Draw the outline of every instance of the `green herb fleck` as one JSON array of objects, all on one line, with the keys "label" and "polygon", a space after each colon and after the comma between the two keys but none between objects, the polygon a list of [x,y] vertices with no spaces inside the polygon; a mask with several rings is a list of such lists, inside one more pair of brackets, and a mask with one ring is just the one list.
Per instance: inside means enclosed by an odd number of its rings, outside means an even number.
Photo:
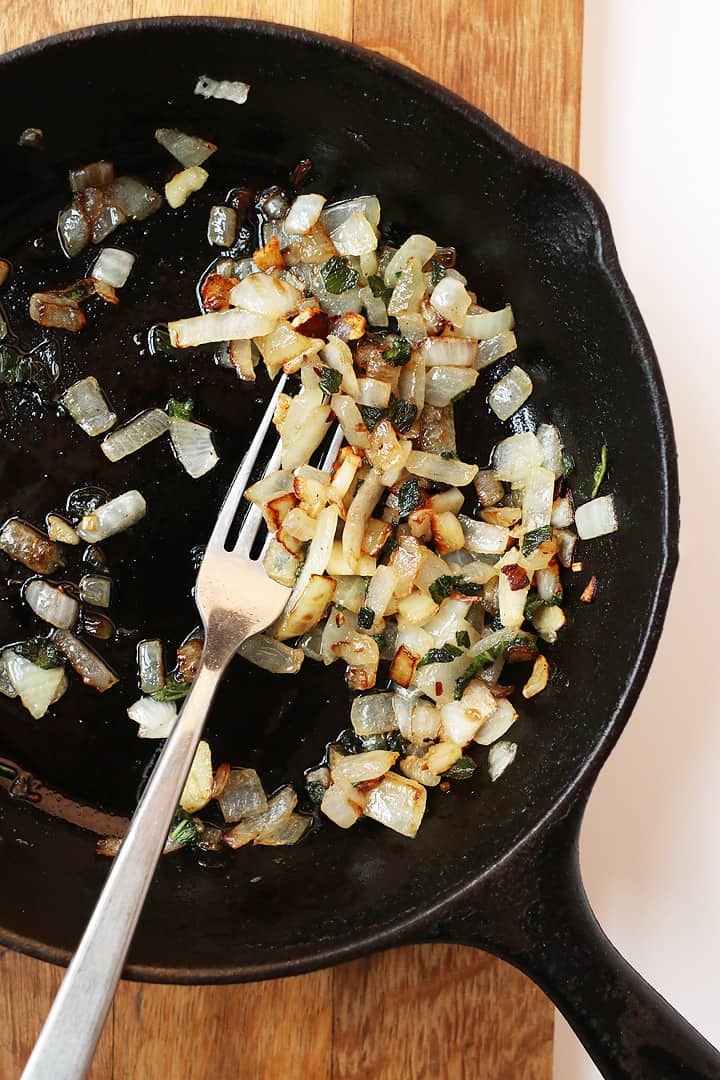
[{"label": "green herb fleck", "polygon": [[306,790],[311,802],[317,805],[321,803],[325,793],[325,787],[319,781],[311,781],[306,784]]},{"label": "green herb fleck", "polygon": [[368,431],[373,431],[378,423],[382,418],[384,414],[384,410],[375,406],[359,405],[361,415]]},{"label": "green herb fleck", "polygon": [[368,751],[383,750],[387,749],[387,740],[385,735],[381,733],[378,733],[360,737],[362,742],[363,751],[367,752]]},{"label": "green herb fleck", "polygon": [[602,445],[600,458],[594,469],[593,478],[593,485],[590,498],[595,499],[606,472],[607,468],[607,445]]},{"label": "green herb fleck", "polygon": [[321,274],[326,291],[332,294],[339,294],[355,287],[359,279],[359,273],[349,265],[347,261],[339,256],[334,256],[321,266]]},{"label": "green herb fleck", "polygon": [[362,742],[358,735],[351,729],[346,729],[338,735],[337,745],[348,754],[355,754],[363,751],[363,747]]},{"label": "green herb fleck", "polygon": [[84,300],[93,295],[95,291],[93,283],[89,284],[85,281],[81,280],[65,289],[56,291],[54,295],[60,300],[66,300],[75,303]]},{"label": "green herb fleck", "polygon": [[445,450],[440,453],[440,457],[445,460],[459,460],[457,452],[452,450]]},{"label": "green herb fleck", "polygon": [[188,420],[191,418],[194,406],[194,402],[190,399],[184,402],[171,398],[166,405],[166,411],[168,415],[173,418]]},{"label": "green herb fleck", "polygon": [[30,359],[13,346],[9,345],[0,345],[0,385],[17,385],[26,381],[30,378],[32,366]]},{"label": "green herb fleck", "polygon": [[197,836],[199,831],[198,824],[194,818],[178,807],[178,809],[168,834],[168,841],[174,845],[181,846],[185,846],[193,842]]},{"label": "green herb fleck", "polygon": [[540,544],[553,539],[552,527],[549,525],[529,531],[525,534],[522,544],[522,555],[527,556],[537,549]]},{"label": "green herb fleck", "polygon": [[339,392],[343,377],[341,372],[327,366],[323,366],[320,376],[319,385],[323,393],[331,396]]},{"label": "green herb fleck", "polygon": [[450,662],[462,654],[462,650],[459,648],[450,644],[447,644],[441,647],[432,648],[422,657],[417,666],[418,669],[432,663],[446,663]]},{"label": "green herb fleck", "polygon": [[167,701],[174,701],[182,699],[187,696],[191,688],[191,684],[184,683],[171,679],[162,688],[152,693],[150,696],[153,700],[162,702]]},{"label": "green herb fleck", "polygon": [[531,591],[527,596],[524,612],[525,619],[531,619],[538,609],[545,606],[558,606],[562,601],[563,597],[562,588],[560,588],[560,592],[547,601],[540,598],[536,591]]},{"label": "green herb fleck", "polygon": [[397,537],[397,527],[394,526],[385,541],[381,549],[378,557],[378,561],[381,562],[389,557],[398,546]]},{"label": "green herb fleck", "polygon": [[64,659],[62,655],[54,646],[50,638],[43,635],[37,635],[15,646],[15,651],[20,655],[42,669],[47,670],[62,667],[64,663]]},{"label": "green herb fleck", "polygon": [[454,594],[465,597],[482,595],[483,586],[478,583],[467,581],[460,575],[443,575],[434,580],[429,587],[431,596],[435,603],[440,604],[446,599]]},{"label": "green herb fleck", "polygon": [[409,341],[405,338],[401,337],[391,344],[388,348],[384,349],[382,357],[383,361],[393,366],[403,366],[408,363],[411,357],[412,347]]},{"label": "green herb fleck", "polygon": [[449,770],[444,774],[446,778],[453,780],[463,780],[470,779],[473,775],[477,767],[474,761],[468,756],[461,756]]},{"label": "green herb fleck", "polygon": [[418,480],[414,478],[405,481],[401,485],[398,492],[398,512],[400,519],[407,518],[409,514],[419,506],[420,502],[420,489]]},{"label": "green herb fleck", "polygon": [[455,637],[457,645],[462,648],[470,648],[471,644],[470,637],[468,631],[463,630],[461,631],[456,631]]},{"label": "green herb fleck", "polygon": [[473,659],[463,674],[456,679],[454,694],[454,700],[460,700],[466,688],[480,668],[487,666],[516,647],[528,648],[532,646],[537,652],[537,648],[532,638],[527,635],[516,635],[518,636],[501,641],[477,654]]},{"label": "green herb fleck", "polygon": [[394,291],[386,286],[382,278],[376,275],[369,275],[367,281],[370,289],[374,297],[379,298],[387,303]]},{"label": "green herb fleck", "polygon": [[407,432],[413,425],[417,417],[417,406],[409,401],[393,396],[388,407],[386,415],[398,432],[403,433]]},{"label": "green herb fleck", "polygon": [[437,259],[433,258],[431,260],[431,284],[434,288],[446,275],[446,269]]},{"label": "green herb fleck", "polygon": [[375,617],[374,609],[364,606],[358,611],[357,620],[357,624],[360,629],[370,630],[372,628]]}]

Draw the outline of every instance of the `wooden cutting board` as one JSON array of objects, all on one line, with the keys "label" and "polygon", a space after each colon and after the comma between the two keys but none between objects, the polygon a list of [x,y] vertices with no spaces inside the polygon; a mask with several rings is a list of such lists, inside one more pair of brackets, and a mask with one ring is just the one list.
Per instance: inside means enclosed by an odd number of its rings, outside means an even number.
[{"label": "wooden cutting board", "polygon": [[[552,1006],[526,978],[502,962],[470,948],[441,946],[410,947],[310,975],[269,983],[232,987],[168,987],[122,983],[90,1076],[92,1080],[205,1080],[213,1076],[287,1080],[437,1080],[550,1080],[552,1063]],[[480,107],[523,140],[550,155],[576,166],[578,153],[583,0],[269,0],[37,0],[21,5],[15,0],[0,0],[0,52],[73,27],[112,20],[175,14],[229,15],[289,23],[340,36],[381,52],[438,80]],[[61,972],[52,966],[0,949],[0,1080],[18,1078],[59,984]]]}]

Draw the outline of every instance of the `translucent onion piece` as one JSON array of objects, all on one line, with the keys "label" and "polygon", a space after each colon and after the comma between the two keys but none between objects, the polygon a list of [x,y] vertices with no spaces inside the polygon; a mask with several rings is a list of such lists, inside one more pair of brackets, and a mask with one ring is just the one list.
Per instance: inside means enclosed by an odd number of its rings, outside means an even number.
[{"label": "translucent onion piece", "polygon": [[291,401],[281,432],[282,447],[281,466],[283,470],[292,470],[306,462],[322,442],[330,426],[330,407],[318,402],[313,392],[302,392]]},{"label": "translucent onion piece", "polygon": [[60,400],[65,409],[84,432],[91,436],[96,436],[109,430],[117,421],[117,415],[110,409],[104,394],[97,381],[92,375],[75,383],[65,391]]},{"label": "translucent onion piece", "polygon": [[181,207],[186,202],[190,195],[201,189],[207,181],[209,174],[200,166],[191,166],[172,177],[170,181],[165,185],[165,197],[169,205],[175,209]]},{"label": "translucent onion piece", "polygon": [[384,277],[385,285],[392,288],[396,286],[397,275],[403,271],[411,259],[417,260],[419,270],[432,258],[436,250],[436,244],[432,239],[421,234],[412,234],[393,255],[384,270]]},{"label": "translucent onion piece", "polygon": [[464,337],[486,340],[492,339],[504,331],[511,331],[514,327],[514,315],[511,307],[508,303],[505,308],[495,311],[469,312],[458,332]]},{"label": "translucent onion piece", "polygon": [[144,517],[147,509],[144,497],[136,490],[131,490],[98,507],[94,511],[83,518],[76,531],[81,538],[88,543],[95,544],[129,528]]},{"label": "translucent onion piece", "polygon": [[533,388],[532,381],[524,370],[517,365],[513,365],[509,372],[494,384],[488,396],[488,402],[495,415],[502,421],[509,419],[531,395]]},{"label": "translucent onion piece", "polygon": [[100,160],[69,172],[69,181],[71,190],[75,193],[80,193],[90,188],[104,187],[114,180],[115,171],[112,162]]},{"label": "translucent onion piece", "polygon": [[356,399],[359,404],[384,409],[389,404],[391,393],[391,388],[389,384],[373,378],[360,378],[358,381],[358,389]]},{"label": "translucent onion piece", "polygon": [[366,736],[385,733],[394,730],[397,726],[393,701],[393,693],[377,693],[364,695],[354,699],[351,709],[351,722],[356,734]]},{"label": "translucent onion piece", "polygon": [[532,623],[540,638],[551,644],[555,643],[558,633],[565,625],[567,620],[564,612],[561,607],[554,605],[540,607],[532,616]]},{"label": "translucent onion piece", "polygon": [[96,261],[89,275],[96,280],[104,282],[114,288],[121,288],[126,284],[136,260],[135,256],[128,252],[117,248],[105,248]]},{"label": "translucent onion piece", "polygon": [[494,469],[485,469],[478,472],[473,481],[480,505],[483,507],[492,507],[503,500],[505,492],[503,485],[498,479]]},{"label": "translucent onion piece", "polygon": [[172,347],[181,348],[228,340],[252,338],[269,334],[275,326],[275,318],[242,310],[229,310],[221,312],[213,312],[198,316],[171,322],[168,325]]},{"label": "translucent onion piece", "polygon": [[424,451],[412,451],[409,456],[407,462],[407,470],[417,476],[452,486],[461,487],[471,482],[477,472],[478,467],[453,458],[443,458],[438,454],[428,453]]},{"label": "translucent onion piece", "polygon": [[424,296],[425,284],[420,261],[416,258],[411,258],[401,273],[388,304],[388,315],[400,317],[415,314],[419,311],[420,302]]},{"label": "translucent onion piece", "polygon": [[425,402],[431,405],[440,407],[450,405],[460,396],[468,392],[476,383],[479,374],[476,370],[463,367],[447,367],[435,366],[428,369],[426,380],[425,395]]},{"label": "translucent onion piece", "polygon": [[112,584],[111,579],[105,575],[89,574],[83,576],[80,581],[80,600],[97,607],[107,608],[110,603]]},{"label": "translucent onion piece", "polygon": [[247,276],[230,292],[229,299],[231,304],[249,311],[275,319],[281,319],[298,310],[302,295],[301,291],[281,279],[259,273]]},{"label": "translucent onion piece", "polygon": [[6,649],[0,653],[0,694],[12,699],[17,698],[18,694],[11,682],[8,675],[6,664],[6,658],[12,654],[12,650]]},{"label": "translucent onion piece", "polygon": [[64,629],[69,629],[75,625],[79,614],[79,603],[60,588],[54,586],[45,581],[37,579],[29,582],[25,588],[24,593],[25,599],[32,610],[39,618],[56,627]]},{"label": "translucent onion piece", "polygon": [[516,743],[502,741],[494,744],[491,748],[488,755],[488,770],[491,781],[493,782],[499,778],[502,774],[513,762],[516,756],[518,747]]},{"label": "translucent onion piece", "polygon": [[119,177],[104,189],[105,196],[109,203],[118,208],[128,218],[143,220],[155,213],[162,205],[162,197],[154,189],[131,177]]},{"label": "translucent onion piece", "polygon": [[58,232],[64,249],[68,256],[74,256],[84,249],[90,240],[91,231],[90,226],[84,214],[73,205],[60,212],[58,219]]},{"label": "translucent onion piece", "polygon": [[326,200],[324,196],[317,194],[304,194],[297,197],[291,207],[284,221],[284,232],[289,235],[301,235],[307,233],[316,223],[319,219]]},{"label": "translucent onion piece", "polygon": [[325,792],[321,804],[321,811],[335,824],[341,828],[347,829],[353,825],[363,813],[368,797],[339,775]]},{"label": "translucent onion piece", "polygon": [[178,460],[188,474],[196,479],[206,474],[218,463],[219,457],[214,447],[211,430],[207,426],[177,417],[169,417],[170,438]]},{"label": "translucent onion piece", "polygon": [[85,684],[91,686],[102,694],[118,682],[118,678],[115,674],[93,650],[68,630],[55,629],[52,633],[52,643],[65,657],[73,668],[81,677]]},{"label": "translucent onion piece", "polygon": [[137,650],[138,678],[140,689],[143,694],[151,694],[161,689],[165,684],[166,680],[162,640],[156,639],[147,639],[138,643]]},{"label": "translucent onion piece", "polygon": [[543,466],[553,472],[556,477],[563,475],[563,461],[562,444],[557,426],[550,424],[540,424],[538,428],[536,434],[544,452]]},{"label": "translucent onion piece", "polygon": [[236,209],[223,205],[216,205],[211,207],[208,222],[207,234],[209,243],[224,248],[228,248],[232,246],[236,238],[238,225],[238,215]]},{"label": "translucent onion piece", "polygon": [[463,338],[439,337],[429,337],[422,340],[418,346],[418,353],[427,367],[436,366],[472,367],[475,361],[477,346],[476,341]]},{"label": "translucent onion piece", "polygon": [[465,320],[468,309],[472,301],[470,296],[463,284],[452,277],[446,275],[440,280],[431,293],[430,302],[433,308],[450,323],[455,326],[461,326]]},{"label": "translucent onion piece", "polygon": [[376,196],[361,196],[325,206],[321,216],[322,221],[329,234],[340,226],[353,214],[358,211],[364,215],[372,226],[378,227],[380,222],[380,214],[381,210],[379,201]]},{"label": "translucent onion piece", "polygon": [[389,324],[387,309],[385,303],[381,297],[375,297],[369,287],[362,287],[359,293],[367,318],[369,325],[376,327],[387,327]]},{"label": "translucent onion piece", "polygon": [[293,675],[299,671],[304,659],[304,654],[302,648],[292,648],[277,640],[265,634],[256,634],[247,639],[237,649],[238,654],[256,666],[275,674]]},{"label": "translucent onion piece", "polygon": [[31,525],[19,519],[11,519],[5,523],[0,531],[0,550],[12,559],[21,563],[35,573],[42,574],[52,573],[63,565],[63,558],[59,547]]},{"label": "translucent onion piece", "polygon": [[497,699],[495,710],[484,722],[474,737],[474,741],[480,745],[489,746],[507,732],[518,718],[518,714],[508,698]]},{"label": "translucent onion piece", "polygon": [[79,538],[75,530],[65,519],[50,513],[47,517],[48,536],[50,540],[71,545],[75,545],[79,544]]},{"label": "translucent onion piece", "polygon": [[331,398],[331,408],[341,426],[346,441],[352,446],[365,450],[368,446],[368,432],[357,404],[349,395],[337,394]]},{"label": "translucent onion piece", "polygon": [[359,389],[358,381],[353,364],[353,355],[347,343],[334,335],[329,335],[327,344],[321,351],[321,359],[334,370],[339,371],[342,375],[341,389],[343,393],[352,397],[357,397]]},{"label": "translucent onion piece", "polygon": [[242,846],[254,841],[266,831],[272,829],[290,817],[297,804],[297,795],[292,787],[286,786],[268,800],[267,809],[248,815],[233,829],[225,835],[225,842],[233,848]]},{"label": "translucent onion piece", "polygon": [[175,129],[158,128],[155,133],[155,138],[159,144],[171,154],[186,168],[204,163],[217,149],[216,145],[206,140],[187,134]]},{"label": "translucent onion piece", "polygon": [[354,497],[348,509],[342,535],[342,552],[353,574],[360,572],[358,564],[360,558],[363,538],[369,519],[384,489],[382,480],[372,471],[364,480],[362,485],[357,489]]},{"label": "translucent onion piece", "polygon": [[515,334],[511,331],[503,331],[496,336],[486,341],[479,341],[476,359],[476,365],[479,371],[484,369],[515,350],[517,346]]},{"label": "translucent onion piece", "polygon": [[112,462],[116,462],[127,456],[136,452],[167,432],[169,427],[169,420],[167,414],[163,410],[155,408],[141,414],[123,426],[115,430],[102,441],[101,448],[106,457]]},{"label": "translucent onion piece", "polygon": [[424,814],[426,805],[426,791],[423,785],[404,777],[389,772],[369,794],[364,811],[365,816],[369,817],[405,836],[412,837],[416,835]]},{"label": "translucent onion piece", "polygon": [[170,701],[156,701],[150,697],[142,697],[126,710],[129,718],[139,725],[138,737],[144,739],[166,739],[170,734],[177,720],[177,708],[175,703]]},{"label": "translucent onion piece", "polygon": [[339,758],[335,766],[330,769],[334,780],[338,775],[352,784],[357,784],[382,777],[392,767],[399,756],[396,752],[379,750],[349,755]]},{"label": "translucent onion piece", "polygon": [[542,464],[544,457],[543,449],[537,437],[532,432],[523,432],[507,438],[498,443],[493,454],[493,468],[497,478],[515,484],[523,484],[532,469]]},{"label": "translucent onion piece", "polygon": [[25,707],[35,720],[42,718],[50,706],[60,698],[67,688],[67,679],[63,667],[44,669],[11,650],[6,650],[4,654],[6,672],[11,685]]},{"label": "translucent onion piece", "polygon": [[522,525],[524,531],[528,532],[549,526],[552,509],[555,480],[555,474],[541,465],[530,470],[526,478],[523,494],[522,507],[523,514]]},{"label": "translucent onion piece", "polygon": [[31,295],[29,305],[29,314],[31,319],[46,328],[60,329],[75,332],[82,330],[86,324],[86,317],[78,305],[72,302],[60,301],[50,294],[36,293]]},{"label": "translucent onion piece", "polygon": [[205,807],[212,797],[213,779],[213,774],[210,748],[207,742],[201,741],[198,745],[188,777],[180,799],[180,806],[188,813],[195,813]]},{"label": "translucent onion piece", "polygon": [[312,818],[298,813],[292,813],[287,819],[262,831],[255,841],[258,846],[290,846],[298,843],[309,829]]},{"label": "translucent onion piece", "polygon": [[268,800],[257,772],[253,769],[247,768],[231,769],[224,788],[217,800],[224,819],[227,823],[235,823],[250,814],[256,814],[268,809]]},{"label": "translucent onion piece", "polygon": [[619,526],[614,504],[614,496],[610,494],[590,501],[576,508],[575,515],[575,523],[578,535],[582,539],[590,539],[616,532]]},{"label": "translucent onion piece", "polygon": [[362,212],[357,209],[339,226],[331,233],[331,239],[340,255],[344,256],[359,257],[377,249],[378,243],[376,231]]},{"label": "translucent onion piece", "polygon": [[229,101],[238,104],[245,104],[249,93],[250,85],[244,82],[223,80],[218,81],[206,75],[201,75],[198,79],[193,93],[207,99],[214,98]]}]

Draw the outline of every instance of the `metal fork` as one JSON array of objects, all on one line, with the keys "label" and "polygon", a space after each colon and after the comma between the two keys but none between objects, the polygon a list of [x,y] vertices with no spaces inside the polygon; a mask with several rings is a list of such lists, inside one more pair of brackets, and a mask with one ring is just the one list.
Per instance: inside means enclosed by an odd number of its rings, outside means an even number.
[{"label": "metal fork", "polygon": [[[194,595],[205,631],[205,648],[198,672],[138,806],[87,927],[22,1076],[22,1080],[81,1080],[90,1066],[158,860],[163,849],[217,686],[227,665],[241,643],[273,622],[288,600],[290,589],[268,578],[260,561],[249,558],[263,517],[255,504],[250,507],[232,551],[226,550],[227,539],[285,383],[283,376],[226,496],[200,566]],[[322,466],[332,465],[342,440],[342,433],[337,431]],[[279,442],[265,469],[265,476],[279,467],[281,448]]]}]

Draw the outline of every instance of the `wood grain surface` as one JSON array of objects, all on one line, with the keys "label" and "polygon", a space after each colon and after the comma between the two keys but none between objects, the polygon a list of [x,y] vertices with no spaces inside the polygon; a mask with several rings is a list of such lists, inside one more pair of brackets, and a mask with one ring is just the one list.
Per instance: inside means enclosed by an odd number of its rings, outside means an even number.
[{"label": "wood grain surface", "polygon": [[[90,1076],[91,1080],[203,1080],[213,1076],[292,1080],[430,1080],[550,1080],[552,1051],[552,1007],[525,977],[493,957],[462,947],[426,946],[402,949],[303,977],[238,987],[167,987],[122,983]],[[373,0],[121,0],[31,0],[0,0],[0,51],[77,26],[119,19],[175,14],[233,15],[288,23],[344,37],[392,57],[432,77],[477,104],[524,141],[570,164],[577,164],[582,36],[582,0],[395,0],[387,5]],[[0,1080],[18,1077],[60,982],[61,972],[52,966],[6,951],[0,951]]]}]

